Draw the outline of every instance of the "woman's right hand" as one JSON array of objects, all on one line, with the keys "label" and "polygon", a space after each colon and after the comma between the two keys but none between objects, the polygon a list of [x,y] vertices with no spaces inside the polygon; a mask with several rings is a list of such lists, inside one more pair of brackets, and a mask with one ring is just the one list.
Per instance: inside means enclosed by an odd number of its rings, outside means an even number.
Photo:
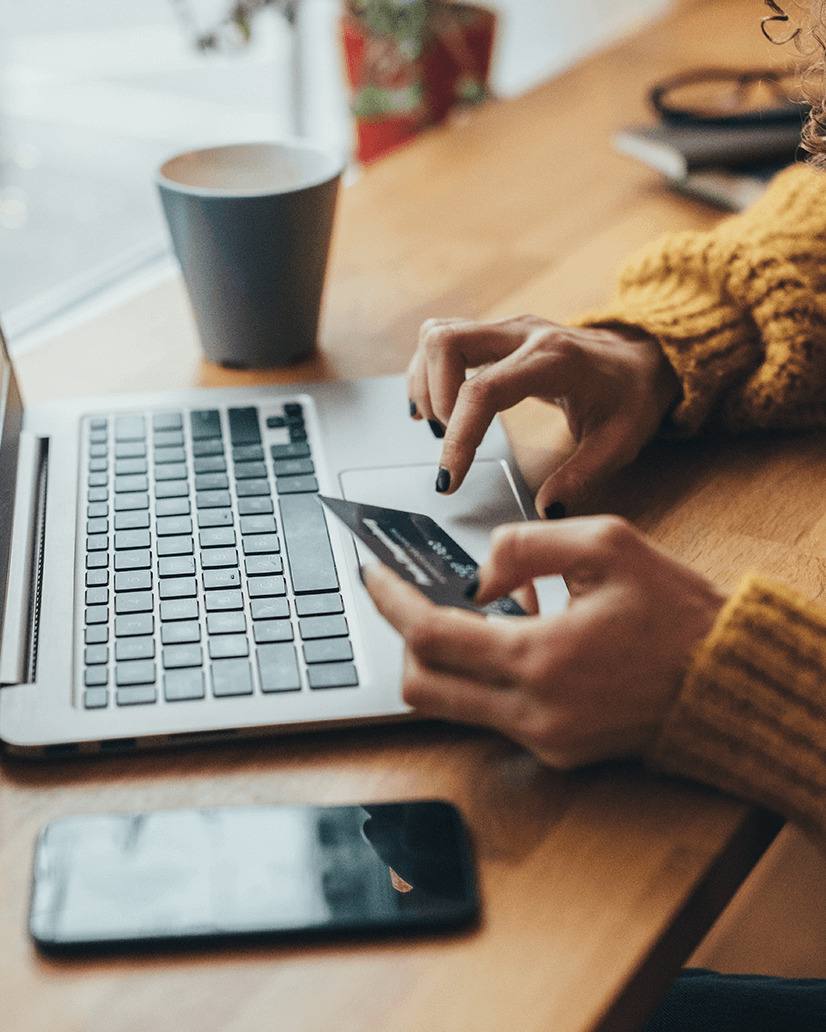
[{"label": "woman's right hand", "polygon": [[657,431],[666,413],[680,397],[680,382],[654,338],[632,328],[617,329],[568,327],[531,316],[522,316],[487,322],[436,318],[423,324],[417,349],[408,367],[407,382],[412,417],[428,420],[435,434],[444,438],[437,489],[449,494],[459,488],[494,415],[532,396],[561,406],[577,449],[542,485],[535,499],[539,515],[559,516],[575,510],[591,489],[602,478],[630,463]]}]

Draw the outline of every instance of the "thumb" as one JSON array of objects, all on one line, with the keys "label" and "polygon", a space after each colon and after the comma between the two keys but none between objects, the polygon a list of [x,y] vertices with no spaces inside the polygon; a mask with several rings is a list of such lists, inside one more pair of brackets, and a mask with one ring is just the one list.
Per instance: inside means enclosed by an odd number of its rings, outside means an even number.
[{"label": "thumb", "polygon": [[616,424],[609,423],[586,435],[573,452],[542,484],[536,494],[535,505],[538,514],[548,519],[559,519],[576,510],[600,481],[629,463],[636,457],[639,449],[630,449],[619,433]]},{"label": "thumb", "polygon": [[[615,518],[596,516],[575,518],[556,523],[534,521],[500,526],[494,531],[489,558],[478,568],[478,587],[473,600],[482,605],[530,583],[534,578],[555,575],[566,577],[575,574],[579,580],[594,579],[600,565],[598,544],[602,530]],[[585,577],[586,567],[591,576]]]}]

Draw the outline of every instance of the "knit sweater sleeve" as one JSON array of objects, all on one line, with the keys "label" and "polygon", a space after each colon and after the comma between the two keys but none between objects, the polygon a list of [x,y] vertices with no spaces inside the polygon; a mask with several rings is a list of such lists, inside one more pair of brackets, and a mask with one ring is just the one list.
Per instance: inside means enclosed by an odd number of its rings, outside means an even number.
[{"label": "knit sweater sleeve", "polygon": [[762,198],[746,212],[725,219],[710,232],[678,232],[650,245],[629,262],[621,274],[616,295],[608,310],[578,321],[581,325],[634,326],[656,337],[683,385],[682,398],[671,416],[672,428],[688,436],[707,423],[736,431],[758,428],[793,428],[826,425],[826,174],[806,165],[795,165],[776,176]]},{"label": "knit sweater sleeve", "polygon": [[677,697],[648,758],[658,768],[704,781],[763,805],[795,821],[826,843],[826,610],[790,590],[751,575],[724,607],[710,635],[697,648]]}]

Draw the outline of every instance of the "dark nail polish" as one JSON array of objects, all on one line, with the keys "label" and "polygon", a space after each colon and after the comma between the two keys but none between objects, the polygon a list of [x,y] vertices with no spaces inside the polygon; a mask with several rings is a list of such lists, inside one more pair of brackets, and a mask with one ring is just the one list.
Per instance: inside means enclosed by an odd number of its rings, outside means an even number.
[{"label": "dark nail polish", "polygon": [[442,439],[445,435],[444,427],[436,420],[428,420],[428,424],[435,438]]},{"label": "dark nail polish", "polygon": [[411,417],[415,417],[417,414],[417,407],[415,402],[413,399],[409,399],[409,413]]},{"label": "dark nail polish", "polygon": [[545,517],[550,520],[558,520],[566,517],[566,509],[564,504],[558,501],[557,501],[550,504],[544,511]]},{"label": "dark nail polish", "polygon": [[450,474],[448,470],[440,466],[436,481],[436,492],[440,493],[444,493],[449,489],[450,483]]},{"label": "dark nail polish", "polygon": [[472,578],[466,585],[464,592],[465,598],[471,601],[474,600],[479,588],[479,583],[476,578]]}]

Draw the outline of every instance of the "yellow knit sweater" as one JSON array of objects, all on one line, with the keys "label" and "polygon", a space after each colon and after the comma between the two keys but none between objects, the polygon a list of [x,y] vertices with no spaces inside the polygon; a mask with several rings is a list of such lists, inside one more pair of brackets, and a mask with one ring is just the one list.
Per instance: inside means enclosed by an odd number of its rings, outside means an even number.
[{"label": "yellow knit sweater", "polygon": [[[656,336],[683,384],[683,397],[671,416],[672,430],[689,435],[708,425],[739,431],[753,428],[826,426],[826,174],[799,164],[780,174],[757,204],[706,233],[677,233],[644,249],[622,272],[615,302],[590,325],[635,325]],[[788,590],[750,576],[722,611],[710,636],[698,648],[650,758],[658,767],[700,779],[764,804],[799,822],[826,842],[826,611]]]}]

